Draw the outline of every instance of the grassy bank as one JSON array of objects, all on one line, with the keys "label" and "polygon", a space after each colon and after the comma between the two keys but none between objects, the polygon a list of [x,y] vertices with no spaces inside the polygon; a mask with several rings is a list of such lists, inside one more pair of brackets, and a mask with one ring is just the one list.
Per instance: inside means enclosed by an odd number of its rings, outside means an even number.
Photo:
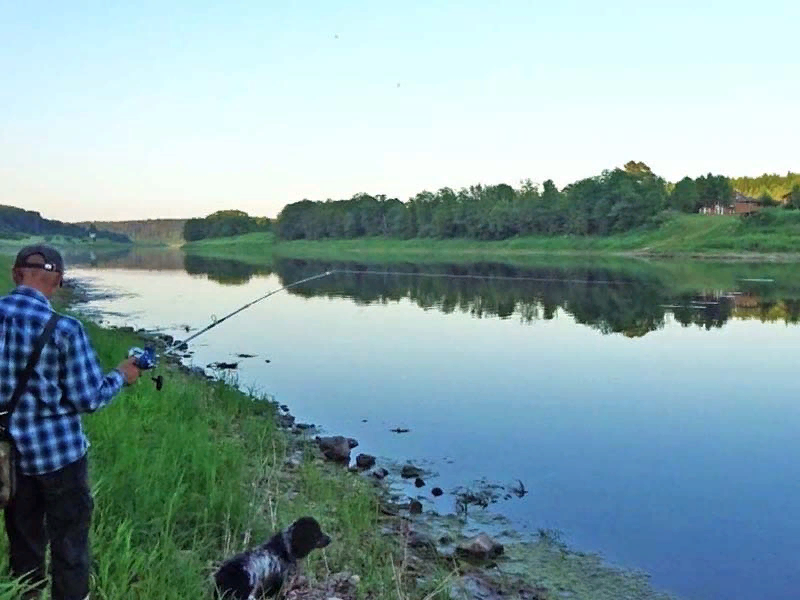
[{"label": "grassy bank", "polygon": [[666,219],[660,227],[605,237],[595,236],[539,236],[521,237],[498,241],[480,241],[464,239],[419,239],[363,238],[336,240],[278,242],[272,234],[260,233],[201,241],[183,246],[186,252],[220,256],[233,254],[265,257],[273,255],[301,258],[321,258],[335,260],[436,261],[490,261],[519,262],[534,254],[674,256],[787,260],[800,260],[800,218],[793,212],[775,210],[766,213],[770,218],[748,221],[732,216],[674,215]]},{"label": "grassy bank", "polygon": [[[399,545],[379,534],[378,497],[367,481],[316,463],[309,454],[300,467],[289,471],[284,467],[289,437],[276,428],[273,405],[251,399],[231,386],[187,374],[175,368],[165,369],[166,385],[159,393],[146,376],[116,397],[110,406],[83,419],[91,443],[90,460],[96,507],[91,531],[93,552],[92,597],[107,599],[177,599],[209,597],[211,570],[217,561],[265,538],[277,528],[306,513],[317,517],[336,542],[308,561],[308,573],[319,576],[344,569],[360,575],[363,592],[382,598],[397,594],[391,559],[400,564]],[[142,343],[136,337],[86,324],[104,367],[116,365],[131,346]],[[0,286],[4,294],[11,286],[8,260],[0,263]],[[13,582],[0,581],[0,600],[17,598]],[[7,572],[5,531],[0,539],[1,571]]]}]

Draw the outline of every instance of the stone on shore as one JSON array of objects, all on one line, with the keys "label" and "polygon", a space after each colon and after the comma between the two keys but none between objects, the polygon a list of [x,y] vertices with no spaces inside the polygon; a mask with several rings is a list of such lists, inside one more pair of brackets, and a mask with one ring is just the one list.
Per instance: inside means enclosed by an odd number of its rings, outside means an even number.
[{"label": "stone on shore", "polygon": [[503,554],[504,550],[504,546],[490,537],[486,533],[482,533],[477,536],[463,542],[457,546],[456,552],[460,555],[468,558],[479,559],[483,559],[494,558]]}]

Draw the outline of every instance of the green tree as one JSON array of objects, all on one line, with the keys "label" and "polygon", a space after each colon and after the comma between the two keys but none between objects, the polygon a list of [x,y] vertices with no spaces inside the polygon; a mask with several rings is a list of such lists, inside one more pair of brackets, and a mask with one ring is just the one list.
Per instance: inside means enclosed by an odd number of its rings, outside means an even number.
[{"label": "green tree", "polygon": [[766,191],[759,196],[758,200],[763,207],[773,207],[777,205],[777,201]]},{"label": "green tree", "polygon": [[669,202],[670,207],[675,210],[688,213],[696,212],[700,205],[700,199],[695,181],[691,178],[687,176],[678,182],[670,195]]}]

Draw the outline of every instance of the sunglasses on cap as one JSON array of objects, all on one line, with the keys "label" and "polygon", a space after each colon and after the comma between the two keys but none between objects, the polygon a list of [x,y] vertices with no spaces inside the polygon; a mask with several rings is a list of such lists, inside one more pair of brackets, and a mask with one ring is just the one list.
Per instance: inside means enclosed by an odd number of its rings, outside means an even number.
[{"label": "sunglasses on cap", "polygon": [[24,262],[17,266],[17,268],[32,268],[44,270],[50,272],[58,272],[56,265],[52,263],[36,263]]},{"label": "sunglasses on cap", "polygon": [[[25,261],[14,268],[29,268],[38,269],[53,273],[57,273],[62,274],[57,270],[57,266],[55,264],[47,262],[43,263],[33,263]],[[59,287],[63,287],[63,276],[59,283]]]}]

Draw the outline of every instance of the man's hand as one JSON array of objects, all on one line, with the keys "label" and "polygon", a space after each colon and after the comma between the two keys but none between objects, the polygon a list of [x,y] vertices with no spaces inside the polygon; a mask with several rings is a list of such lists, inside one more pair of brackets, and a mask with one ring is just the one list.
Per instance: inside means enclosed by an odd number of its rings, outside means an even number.
[{"label": "man's hand", "polygon": [[130,357],[118,365],[117,369],[123,374],[126,384],[131,385],[137,380],[140,375],[140,370],[135,365],[135,357]]}]

